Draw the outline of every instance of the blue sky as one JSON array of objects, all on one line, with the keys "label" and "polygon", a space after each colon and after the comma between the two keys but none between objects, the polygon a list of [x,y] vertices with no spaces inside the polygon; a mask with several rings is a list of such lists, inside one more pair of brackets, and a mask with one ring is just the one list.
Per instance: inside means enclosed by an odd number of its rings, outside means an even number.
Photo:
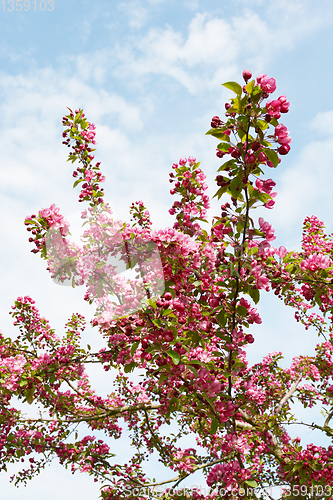
[{"label": "blue sky", "polygon": [[[79,292],[55,285],[45,270],[46,264],[31,252],[23,222],[26,216],[55,202],[66,217],[82,208],[77,202],[78,193],[72,189],[72,168],[66,161],[67,150],[61,143],[62,119],[67,107],[83,107],[89,120],[97,126],[97,159],[102,161],[102,170],[107,179],[105,185],[106,197],[113,205],[119,217],[128,221],[128,208],[133,201],[142,199],[150,211],[155,229],[174,223],[168,211],[173,202],[169,190],[168,175],[171,165],[181,157],[192,155],[198,159],[207,177],[210,194],[214,194],[214,178],[221,161],[215,157],[216,140],[205,135],[213,115],[223,115],[224,103],[232,96],[220,83],[232,80],[240,81],[243,69],[250,69],[254,75],[265,73],[277,80],[276,97],[284,93],[291,103],[290,112],[282,117],[293,138],[292,149],[277,169],[265,174],[276,181],[278,194],[275,210],[258,212],[276,228],[276,246],[284,245],[289,249],[298,249],[303,218],[308,215],[316,215],[326,223],[328,232],[333,232],[333,89],[333,5],[331,0],[265,0],[203,1],[147,0],[126,2],[93,0],[57,0],[46,3],[47,9],[42,13],[43,2],[31,3],[28,11],[8,10],[12,4],[6,0],[0,7],[0,105],[1,163],[0,204],[2,228],[1,248],[0,327],[5,335],[15,335],[8,312],[15,298],[20,295],[32,295],[40,311],[60,332],[69,315],[75,311],[90,314]],[[294,355],[311,353],[317,340],[315,332],[305,332],[292,321],[293,311],[287,311],[272,297],[266,296],[261,307],[263,324],[252,332],[256,340],[249,350],[250,360],[254,362],[271,350],[283,350],[286,365]],[[69,499],[76,495],[85,500],[97,497],[98,488],[88,476],[71,474],[53,465],[24,489],[8,486],[6,474],[0,476],[1,498],[5,500],[33,498]],[[84,339],[98,346],[102,343],[89,328]],[[218,214],[219,204],[214,202],[210,215]]]}]

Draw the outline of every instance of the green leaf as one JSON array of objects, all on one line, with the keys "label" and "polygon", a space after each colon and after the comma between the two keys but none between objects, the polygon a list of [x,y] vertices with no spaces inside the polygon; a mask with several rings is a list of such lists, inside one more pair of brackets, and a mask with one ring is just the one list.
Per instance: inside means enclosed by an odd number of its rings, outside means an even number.
[{"label": "green leaf", "polygon": [[232,101],[232,107],[228,109],[227,113],[240,113],[242,110],[242,105],[241,100],[239,95],[234,99]]},{"label": "green leaf", "polygon": [[251,80],[253,81],[248,82],[246,86],[245,87],[248,93],[251,94],[253,90],[255,82],[255,80]]},{"label": "green leaf", "polygon": [[263,151],[267,157],[273,164],[275,168],[278,166],[279,162],[279,158],[277,154],[274,150],[270,149],[268,149],[264,148]]},{"label": "green leaf", "polygon": [[192,366],[191,365],[187,365],[188,368],[193,372],[196,377],[198,377],[198,373],[196,369]]},{"label": "green leaf", "polygon": [[226,323],[225,312],[224,310],[220,310],[220,311],[216,317],[217,320],[219,325],[223,327],[224,327]]},{"label": "green leaf", "polygon": [[242,93],[242,89],[241,85],[236,82],[227,82],[223,84],[221,84],[225,87],[231,90],[237,94],[237,95],[241,95]]},{"label": "green leaf", "polygon": [[26,401],[31,405],[34,399],[34,387],[25,390],[25,393]]},{"label": "green leaf", "polygon": [[230,141],[230,139],[228,135],[223,132],[225,131],[220,130],[217,128],[213,128],[206,132],[205,136],[206,135],[211,135],[221,140],[228,141]]},{"label": "green leaf", "polygon": [[320,297],[322,295],[322,291],[318,291],[315,296],[315,302],[321,307],[322,305],[322,301]]},{"label": "green leaf", "polygon": [[176,318],[176,316],[173,311],[172,309],[167,309],[163,311],[162,315],[164,316],[173,317],[171,318]]},{"label": "green leaf", "polygon": [[243,306],[239,305],[241,306],[237,306],[237,310],[238,314],[240,314],[242,316],[246,316],[248,312],[247,308]]},{"label": "green leaf", "polygon": [[223,186],[225,187],[220,187],[218,191],[217,191],[213,197],[213,198],[218,197],[218,201],[224,193],[228,191],[229,187],[230,186]]},{"label": "green leaf", "polygon": [[134,342],[131,348],[131,351],[130,351],[132,358],[133,356],[139,345],[139,344],[138,340],[137,342]]},{"label": "green leaf", "polygon": [[239,196],[240,196],[242,188],[242,182],[241,178],[237,177],[236,177],[231,181],[229,189],[232,195],[236,200]]},{"label": "green leaf", "polygon": [[257,482],[254,480],[245,480],[245,483],[249,486],[255,488],[258,486]]},{"label": "green leaf", "polygon": [[262,91],[260,87],[259,86],[255,86],[251,96],[252,102],[256,104],[260,100],[262,93]]},{"label": "green leaf", "polygon": [[247,250],[247,254],[251,256],[252,255],[253,255],[258,252],[258,247],[252,247]]},{"label": "green leaf", "polygon": [[218,421],[215,417],[211,422],[211,431],[210,429],[211,434],[215,434],[217,430],[219,422]]},{"label": "green leaf", "polygon": [[278,120],[274,118],[271,118],[270,124],[275,127],[279,124]]},{"label": "green leaf", "polygon": [[298,463],[294,465],[291,471],[291,472],[295,472],[301,468],[303,467],[303,463]]},{"label": "green leaf", "polygon": [[125,365],[124,367],[124,371],[125,373],[129,373],[133,370],[136,365],[136,363],[132,362],[130,363]]},{"label": "green leaf", "polygon": [[255,303],[256,305],[259,301],[260,297],[260,293],[258,289],[257,288],[253,288],[249,290],[249,294]]},{"label": "green leaf", "polygon": [[224,142],[220,142],[222,143],[219,143],[217,147],[220,151],[227,152],[229,151],[230,145],[231,144]]},{"label": "green leaf", "polygon": [[300,469],[299,471],[299,475],[301,480],[300,482],[302,485],[305,481],[306,477],[306,473],[304,469]]},{"label": "green leaf", "polygon": [[228,160],[219,167],[218,172],[221,171],[222,171],[229,167],[233,167],[235,165],[235,161],[233,158],[232,160]]},{"label": "green leaf", "polygon": [[171,349],[170,348],[167,352],[167,354],[171,357],[174,364],[177,365],[179,364],[180,360],[180,355],[176,352]]},{"label": "green leaf", "polygon": [[265,130],[265,129],[269,128],[269,127],[268,123],[265,120],[259,119],[255,122],[255,125],[259,127],[261,130]]}]

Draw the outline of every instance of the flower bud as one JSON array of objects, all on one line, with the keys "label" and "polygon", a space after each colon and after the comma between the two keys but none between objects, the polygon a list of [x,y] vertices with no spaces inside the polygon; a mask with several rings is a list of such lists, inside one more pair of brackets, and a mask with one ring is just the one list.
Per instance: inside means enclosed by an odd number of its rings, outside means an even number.
[{"label": "flower bud", "polygon": [[244,70],[243,73],[243,77],[246,83],[249,81],[252,76],[252,74],[250,70]]},{"label": "flower bud", "polygon": [[285,155],[289,153],[287,152],[289,152],[291,148],[290,148],[289,144],[284,144],[286,145],[281,145],[278,149],[278,151],[280,155]]}]

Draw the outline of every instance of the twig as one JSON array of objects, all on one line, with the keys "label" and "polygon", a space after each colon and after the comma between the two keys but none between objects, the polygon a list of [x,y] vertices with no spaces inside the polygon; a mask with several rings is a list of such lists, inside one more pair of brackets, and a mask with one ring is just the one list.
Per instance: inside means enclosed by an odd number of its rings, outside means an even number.
[{"label": "twig", "polygon": [[303,373],[302,373],[297,380],[293,386],[290,390],[282,399],[275,410],[275,414],[278,414],[281,410],[283,406],[290,398],[293,394],[297,388],[303,376]]}]

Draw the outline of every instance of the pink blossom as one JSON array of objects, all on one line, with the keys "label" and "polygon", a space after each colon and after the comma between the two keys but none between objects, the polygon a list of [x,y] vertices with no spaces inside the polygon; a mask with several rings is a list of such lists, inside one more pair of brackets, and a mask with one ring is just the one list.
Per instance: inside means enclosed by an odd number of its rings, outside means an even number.
[{"label": "pink blossom", "polygon": [[271,101],[268,101],[266,104],[266,108],[269,115],[276,119],[279,119],[281,115],[280,113],[281,109],[281,104],[280,100],[275,100]]},{"label": "pink blossom", "polygon": [[[274,78],[270,78],[266,75],[260,75],[260,76],[256,78],[262,90],[268,94],[273,93],[276,89],[276,81]],[[258,80],[259,79],[260,77],[260,80]]]},{"label": "pink blossom", "polygon": [[288,137],[289,131],[288,133],[287,127],[282,124],[280,124],[275,127],[275,136],[277,137],[277,141],[282,145],[286,145],[290,143],[292,140],[292,139],[289,135]]},{"label": "pink blossom", "polygon": [[302,270],[306,270],[315,271],[319,268],[323,269],[327,269],[327,268],[332,266],[332,262],[330,258],[326,255],[324,255],[315,253],[306,258],[307,259],[302,260],[300,265]]},{"label": "pink blossom", "polygon": [[270,282],[268,277],[264,274],[262,274],[262,275],[256,278],[256,285],[258,289],[264,289],[267,291],[271,290],[270,289],[270,285],[269,284]]},{"label": "pink blossom", "polygon": [[91,170],[86,170],[85,175],[86,180],[89,182],[91,182],[91,181],[94,176],[94,172]]},{"label": "pink blossom", "polygon": [[284,96],[281,96],[277,99],[280,101],[281,105],[280,112],[283,113],[287,113],[289,110],[290,102],[288,102],[286,96],[282,95]]},{"label": "pink blossom", "polygon": [[277,249],[276,253],[281,259],[287,255],[288,254],[288,250],[283,246],[280,246],[278,250]]}]

